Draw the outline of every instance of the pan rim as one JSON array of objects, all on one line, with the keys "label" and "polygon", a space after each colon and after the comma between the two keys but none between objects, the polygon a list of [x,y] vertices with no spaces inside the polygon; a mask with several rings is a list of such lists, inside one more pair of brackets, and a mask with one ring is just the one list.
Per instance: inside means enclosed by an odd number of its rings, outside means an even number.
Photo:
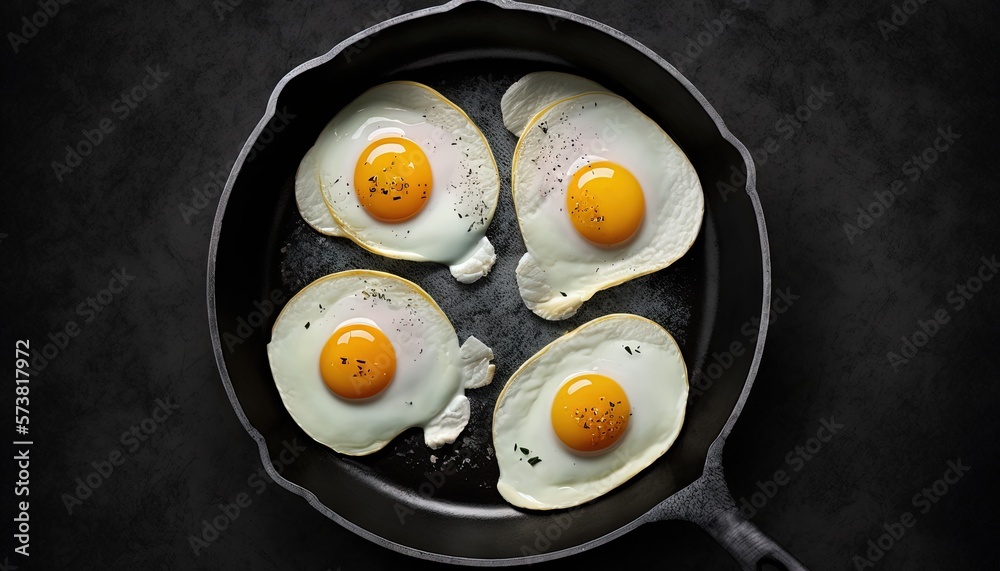
[{"label": "pan rim", "polygon": [[[682,519],[671,501],[703,482],[711,469],[720,469],[723,445],[741,413],[755,380],[764,347],[770,310],[771,270],[768,237],[763,213],[756,187],[756,170],[751,153],[727,127],[719,114],[700,91],[668,61],[632,37],[612,27],[581,15],[558,9],[511,0],[452,0],[447,3],[396,16],[350,36],[325,53],[296,66],[279,80],[269,97],[264,115],[251,133],[235,161],[220,197],[211,232],[207,264],[206,289],[209,327],[216,364],[228,398],[245,430],[256,441],[263,466],[271,479],[282,487],[303,498],[315,509],[339,525],[376,544],[402,554],[440,563],[486,567],[540,563],[584,552],[621,536],[644,523],[666,519]],[[427,16],[445,13],[470,3],[484,3],[511,10],[537,13],[587,26],[612,37],[643,54],[680,82],[710,116],[723,138],[738,150],[746,167],[746,192],[753,206],[759,234],[762,263],[762,299],[760,321],[753,358],[741,393],[725,425],[709,447],[702,477],[668,497],[644,515],[599,538],[562,550],[518,557],[488,559],[440,554],[418,549],[386,539],[353,523],[326,506],[309,490],[283,478],[272,464],[264,436],[251,424],[237,398],[225,362],[216,311],[216,262],[222,222],[235,181],[256,141],[277,112],[277,101],[288,82],[304,72],[329,62],[350,46],[393,25]]]}]

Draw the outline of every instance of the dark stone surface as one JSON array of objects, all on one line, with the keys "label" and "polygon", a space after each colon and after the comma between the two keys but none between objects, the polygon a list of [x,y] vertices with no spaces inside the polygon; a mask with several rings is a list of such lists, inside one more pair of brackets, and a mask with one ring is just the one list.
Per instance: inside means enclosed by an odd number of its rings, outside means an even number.
[{"label": "dark stone surface", "polygon": [[[727,480],[738,502],[763,487],[777,490],[752,519],[814,569],[851,569],[882,533],[909,511],[916,521],[874,566],[881,569],[983,568],[998,530],[989,498],[996,469],[996,279],[964,300],[957,291],[998,251],[993,176],[997,38],[989,24],[999,16],[997,6],[980,0],[961,5],[895,3],[914,12],[895,30],[880,31],[879,20],[892,21],[894,3],[854,4],[818,1],[766,7],[755,2],[680,2],[563,0],[560,5],[629,33],[682,69],[758,158],[758,186],[769,227],[775,289],[798,297],[773,321],[757,383],[724,451]],[[221,14],[210,0],[181,0],[171,4],[69,3],[15,50],[8,39],[2,61],[4,207],[0,209],[0,261],[4,268],[1,344],[28,337],[39,350],[72,320],[80,332],[31,378],[31,559],[12,553],[13,462],[5,461],[3,556],[20,567],[363,569],[375,567],[433,567],[371,545],[323,517],[298,497],[259,478],[260,459],[226,398],[210,350],[204,292],[208,239],[217,199],[196,200],[195,191],[226,175],[280,76],[370,23],[433,3],[407,0],[374,3],[244,2]],[[650,524],[587,554],[541,567],[609,565],[621,557],[673,568],[736,568],[725,552],[691,524]],[[252,503],[196,557],[188,540],[242,492]],[[51,166],[106,118],[110,133],[60,182]],[[907,189],[860,235],[849,238],[844,229],[898,178]],[[63,499],[117,451],[122,461],[70,515]],[[925,170],[907,164],[950,128],[961,136]],[[18,34],[40,5],[19,0],[4,5],[6,31]],[[166,74],[144,100],[130,107],[120,99],[147,78],[147,66]],[[796,453],[830,419],[845,426],[815,453]],[[971,468],[960,480],[914,501],[958,460]],[[152,435],[142,442],[122,435],[154,414],[160,398],[178,406],[145,423]],[[784,117],[809,102],[814,89],[832,93],[794,124]],[[887,353],[902,353],[904,335],[923,346],[906,363],[892,366]],[[135,278],[119,293],[100,293],[122,268]],[[936,314],[947,318],[928,339],[916,332]],[[788,472],[787,483],[770,485],[777,469]],[[87,308],[88,298],[101,295],[100,313]],[[725,19],[721,32],[698,35]]]}]

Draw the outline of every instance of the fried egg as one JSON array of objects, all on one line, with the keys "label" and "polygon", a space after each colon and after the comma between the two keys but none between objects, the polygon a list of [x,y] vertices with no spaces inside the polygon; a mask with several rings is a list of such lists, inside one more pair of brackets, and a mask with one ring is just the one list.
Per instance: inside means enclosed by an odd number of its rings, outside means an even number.
[{"label": "fried egg", "polygon": [[370,251],[387,257],[447,264],[456,280],[468,284],[486,275],[496,261],[495,250],[485,234],[496,209],[500,186],[499,174],[487,140],[468,115],[434,89],[418,83],[398,81],[379,85],[362,94],[333,118],[303,158],[296,173],[295,193],[298,209],[304,220],[317,231],[328,235],[346,237]]},{"label": "fried egg", "polygon": [[688,386],[686,366],[677,343],[667,331],[650,320],[632,314],[613,314],[593,320],[557,339],[530,358],[513,374],[497,400],[493,423],[493,442],[500,473],[497,489],[506,501],[518,507],[541,510],[565,508],[588,502],[620,486],[664,454],[678,437],[684,420]]},{"label": "fried egg", "polygon": [[704,212],[704,198],[697,172],[679,146],[652,120],[623,98],[588,80],[563,73],[541,72],[527,75],[506,91],[501,104],[505,126],[520,137],[513,159],[512,190],[519,225],[527,251],[515,269],[519,291],[527,307],[544,319],[559,320],[572,316],[596,292],[667,267],[688,251],[699,233]]},{"label": "fried egg", "polygon": [[381,449],[393,438],[410,427],[423,427],[425,444],[433,449],[455,441],[470,419],[470,405],[464,389],[485,386],[493,379],[492,350],[472,336],[460,348],[455,330],[439,306],[418,285],[393,275],[375,271],[353,270],[329,275],[308,285],[288,302],[275,321],[267,351],[270,367],[283,404],[297,424],[313,439],[345,455],[366,455]]}]

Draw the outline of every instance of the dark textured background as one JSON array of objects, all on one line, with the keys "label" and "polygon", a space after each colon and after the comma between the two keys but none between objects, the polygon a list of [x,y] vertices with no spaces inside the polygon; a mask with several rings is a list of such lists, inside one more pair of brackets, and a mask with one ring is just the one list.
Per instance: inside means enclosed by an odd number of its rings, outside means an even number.
[{"label": "dark textured background", "polygon": [[[756,2],[684,2],[563,0],[549,3],[600,20],[635,37],[682,69],[757,157],[760,196],[769,227],[775,288],[799,297],[773,320],[757,383],[725,449],[727,478],[736,499],[748,498],[780,468],[792,474],[752,519],[814,569],[851,569],[884,528],[909,510],[917,521],[875,566],[882,569],[983,568],[995,552],[995,504],[987,500],[997,469],[997,280],[989,281],[959,308],[953,292],[998,251],[994,194],[997,37],[992,28],[1000,9],[985,0],[957,4],[896,2],[915,13],[883,36],[877,21],[891,19],[895,4],[814,1],[765,6]],[[4,306],[0,345],[29,337],[36,348],[72,320],[81,332],[32,378],[31,553],[35,567],[352,569],[431,565],[389,552],[351,535],[275,484],[256,485],[260,459],[225,396],[211,353],[204,296],[207,249],[217,198],[197,201],[194,191],[227,174],[278,80],[295,65],[320,54],[370,23],[436,2],[242,2],[183,0],[171,3],[70,2],[14,52],[9,37],[2,50],[3,205],[0,209],[0,258]],[[595,551],[540,568],[609,565],[622,555],[677,569],[734,569],[735,563],[703,533],[686,522],[648,525]],[[243,491],[253,503],[197,557],[187,538]],[[50,164],[107,116],[115,129],[59,182]],[[907,191],[851,242],[843,229],[897,179],[905,179]],[[62,499],[116,449],[125,460],[69,515]],[[893,368],[887,357],[940,309],[950,318],[908,362]],[[905,164],[949,127],[962,136],[913,182]],[[950,460],[972,468],[923,514],[911,499],[944,475]],[[115,101],[143,80],[148,65],[170,73],[126,118]],[[168,398],[179,407],[131,450],[119,438]],[[77,311],[122,268],[136,278],[98,314]],[[830,418],[845,427],[806,462],[786,460]],[[21,0],[4,4],[3,31],[18,33],[39,4]],[[1,562],[30,567],[10,546],[11,484],[5,483]],[[823,85],[833,95],[805,121],[777,123]],[[727,8],[728,24],[699,51],[688,44]],[[12,403],[12,382],[1,398]],[[14,480],[7,460],[4,482]]]}]

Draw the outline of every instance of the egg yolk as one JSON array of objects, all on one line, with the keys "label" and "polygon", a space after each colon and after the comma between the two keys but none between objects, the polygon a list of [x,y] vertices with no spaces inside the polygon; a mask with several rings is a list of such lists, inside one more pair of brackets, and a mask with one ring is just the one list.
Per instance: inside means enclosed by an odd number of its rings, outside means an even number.
[{"label": "egg yolk", "polygon": [[324,382],[329,389],[341,397],[351,399],[361,399],[373,396],[386,388],[393,378],[396,367],[395,351],[391,343],[382,331],[375,326],[361,323],[342,325],[336,330],[323,347],[320,358],[320,371]]},{"label": "egg yolk", "polygon": [[570,449],[581,452],[599,452],[615,444],[625,432],[628,424],[631,409],[625,392],[617,382],[607,376],[595,374],[580,374],[566,381],[559,389],[553,401],[551,412],[551,422],[556,435]]},{"label": "egg yolk", "polygon": [[363,207],[373,217],[384,222],[402,222],[416,215],[424,206],[431,193],[433,180],[429,162],[423,150],[413,141],[399,136],[375,140],[363,151],[358,160],[354,176],[355,190]]},{"label": "egg yolk", "polygon": [[597,161],[577,170],[571,178],[566,197],[567,211],[574,227],[583,237],[594,244],[610,246],[627,240],[636,232],[644,216],[645,205],[642,189],[636,178],[624,167],[609,161]]}]

